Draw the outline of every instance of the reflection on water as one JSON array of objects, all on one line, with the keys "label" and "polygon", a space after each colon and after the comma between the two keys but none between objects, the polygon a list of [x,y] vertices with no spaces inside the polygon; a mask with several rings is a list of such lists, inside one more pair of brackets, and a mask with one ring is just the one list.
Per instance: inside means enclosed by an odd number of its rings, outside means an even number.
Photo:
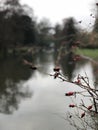
[{"label": "reflection on water", "polygon": [[[0,129],[3,130],[55,130],[66,130],[64,129],[70,130],[71,128],[67,122],[65,121],[63,117],[68,110],[68,106],[70,102],[70,98],[65,98],[64,93],[68,91],[70,90],[68,89],[79,89],[75,86],[65,82],[61,82],[60,80],[54,80],[53,78],[46,74],[47,73],[52,73],[55,61],[53,54],[42,53],[38,54],[34,55],[35,56],[31,58],[33,62],[39,66],[39,67],[38,71],[33,71],[28,68],[28,67],[23,65],[21,61],[23,60],[18,58],[12,59],[8,59],[1,62],[1,66],[0,71],[1,72],[0,79],[0,113],[1,111],[0,118]],[[61,63],[63,74],[69,75],[69,79],[74,79],[77,74],[83,74],[87,73],[90,79],[92,84],[94,79],[93,71],[91,63],[86,61],[76,63],[68,59],[71,59],[67,57]]]},{"label": "reflection on water", "polygon": [[6,59],[8,60],[3,60],[0,64],[1,64],[0,69],[1,74],[0,75],[0,112],[3,113],[9,114],[13,112],[16,108],[16,110],[18,109],[18,105],[21,99],[22,98],[27,97],[31,95],[31,91],[29,95],[29,90],[27,90],[23,91],[22,86],[23,85],[18,83],[22,80],[26,80],[30,74],[30,72],[28,73],[25,67],[21,64],[20,63],[20,62],[16,60],[18,59]]}]

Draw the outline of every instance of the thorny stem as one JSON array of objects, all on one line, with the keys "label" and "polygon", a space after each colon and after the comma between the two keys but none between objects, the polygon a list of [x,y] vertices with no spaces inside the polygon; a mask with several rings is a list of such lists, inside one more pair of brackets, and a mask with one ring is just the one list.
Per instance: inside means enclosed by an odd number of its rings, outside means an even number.
[{"label": "thorny stem", "polygon": [[[88,77],[84,77],[80,75],[77,76],[79,77],[81,80],[84,81],[85,84],[81,83],[80,84],[76,84],[74,81],[70,81],[66,78],[60,72],[59,75],[56,77],[62,80],[62,81],[69,82],[69,83],[72,83],[77,85],[85,90],[80,92],[75,92],[75,94],[80,94],[86,97],[91,97],[93,101],[94,109],[96,110],[94,112],[98,114],[98,110],[97,110],[97,103],[96,100],[98,99],[98,93],[97,94],[98,90],[91,88],[90,84],[89,84],[89,79],[88,82],[86,80],[85,78],[87,78],[88,79]],[[83,95],[84,92],[88,92],[90,95],[88,96],[87,95]],[[54,75],[50,75],[50,76],[54,76]],[[85,108],[88,108],[85,106]],[[86,84],[86,85],[85,84]]]},{"label": "thorny stem", "polygon": [[[75,109],[73,108],[75,107],[76,108],[77,114],[75,112],[73,115],[72,113],[70,117],[69,115],[69,119],[67,119],[68,122],[78,130],[87,130],[89,128],[93,130],[97,129],[96,128],[95,124],[97,124],[98,123],[96,119],[96,115],[98,114],[98,110],[97,106],[98,102],[98,90],[95,88],[93,88],[90,86],[89,79],[86,74],[86,77],[84,77],[79,74],[76,81],[69,81],[67,77],[63,76],[60,72],[61,71],[56,71],[58,72],[54,72],[56,73],[52,75],[49,76],[53,76],[55,80],[57,78],[63,81],[77,85],[81,88],[84,90],[82,90],[77,92],[77,91],[65,93],[65,96],[75,96],[76,99],[76,95],[79,94],[86,98],[87,97],[89,97],[91,101],[91,103],[88,107],[86,103],[85,105],[82,99],[81,98],[82,102],[82,105],[81,102],[78,106],[77,103],[69,105],[69,106],[70,108]],[[76,117],[80,120],[82,124],[82,128],[79,126],[77,124],[74,119],[74,114],[75,114]],[[90,118],[91,119],[85,118],[85,115],[87,118],[87,114]],[[71,107],[70,107],[71,105],[74,106],[74,107]],[[93,115],[94,119],[94,121],[92,118]],[[55,78],[55,74],[58,74],[56,76]],[[75,102],[73,100],[71,101]],[[82,113],[79,112],[83,111],[82,112]],[[92,120],[93,122],[91,123]],[[71,98],[73,99],[73,97]]]},{"label": "thorny stem", "polygon": [[94,106],[95,110],[95,114],[96,112],[98,114],[96,101],[94,97],[93,98]]}]

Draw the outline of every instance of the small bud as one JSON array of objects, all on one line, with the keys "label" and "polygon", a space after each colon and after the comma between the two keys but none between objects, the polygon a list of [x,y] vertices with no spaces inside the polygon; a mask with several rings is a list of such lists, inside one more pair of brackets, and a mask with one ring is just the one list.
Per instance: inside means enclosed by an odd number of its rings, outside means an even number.
[{"label": "small bud", "polygon": [[79,78],[77,81],[75,81],[76,84],[80,84],[81,82]]},{"label": "small bud", "polygon": [[92,109],[92,104],[90,107],[89,105],[87,109],[90,110]]},{"label": "small bud", "polygon": [[72,118],[72,115],[70,115],[69,118]]},{"label": "small bud", "polygon": [[35,70],[38,68],[35,66],[30,66],[30,69]]},{"label": "small bud", "polygon": [[74,92],[69,92],[64,94],[66,95],[64,96],[72,96],[76,93]]},{"label": "small bud", "polygon": [[84,111],[81,115],[81,119],[82,118],[85,116],[85,112]]},{"label": "small bud", "polygon": [[59,72],[60,68],[61,67],[56,67],[52,70]]},{"label": "small bud", "polygon": [[76,106],[74,104],[70,104],[69,107],[74,108]]}]

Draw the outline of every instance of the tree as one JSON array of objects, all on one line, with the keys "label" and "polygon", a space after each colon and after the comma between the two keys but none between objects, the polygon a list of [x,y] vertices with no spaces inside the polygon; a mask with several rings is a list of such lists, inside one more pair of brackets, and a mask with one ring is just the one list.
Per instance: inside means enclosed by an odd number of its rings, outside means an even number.
[{"label": "tree", "polygon": [[60,24],[56,24],[54,28],[54,32],[55,32],[53,36],[54,38],[55,46],[56,51],[60,46],[62,35],[61,34],[62,30],[62,26]]},{"label": "tree", "polygon": [[27,13],[24,8],[19,2],[19,0],[5,0],[3,4],[4,5],[0,7],[0,14],[1,18],[0,23],[0,46],[1,50],[3,50],[4,55],[7,55],[7,52],[8,48],[13,48],[15,49],[17,45],[21,46],[22,45],[27,45],[33,43],[31,44],[35,43],[36,37],[35,39],[36,35],[35,37],[36,34],[35,23],[34,17],[31,18]]},{"label": "tree", "polygon": [[93,32],[94,32],[98,33],[98,3],[95,3],[95,12],[96,10],[95,15],[96,13],[95,18],[95,22],[93,28]]},{"label": "tree", "polygon": [[38,24],[37,26],[39,39],[39,44],[42,46],[48,46],[49,45],[51,41],[51,37],[52,35],[50,31],[51,27],[51,24],[47,18],[43,18]]},{"label": "tree", "polygon": [[75,25],[75,20],[73,18],[69,18],[65,20],[63,26],[62,32],[62,36],[64,36],[64,39],[63,39],[66,43],[67,50],[69,51],[75,43],[77,39],[78,30]]}]

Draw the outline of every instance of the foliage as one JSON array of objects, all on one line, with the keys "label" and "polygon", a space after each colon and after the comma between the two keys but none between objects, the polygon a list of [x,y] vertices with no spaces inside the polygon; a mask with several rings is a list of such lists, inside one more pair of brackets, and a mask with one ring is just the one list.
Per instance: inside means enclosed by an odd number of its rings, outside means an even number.
[{"label": "foliage", "polygon": [[35,41],[35,23],[34,19],[29,16],[30,15],[25,14],[25,11],[21,5],[20,6],[19,0],[6,0],[2,8],[2,5],[0,8],[0,19],[1,17],[0,24],[0,48],[5,54],[6,55],[8,47],[9,48],[15,48],[18,44],[19,46],[31,43],[34,43]]},{"label": "foliage", "polygon": [[65,36],[64,40],[65,40],[66,43],[65,43],[67,47],[67,50],[70,50],[72,47],[72,45],[73,47],[77,39],[78,30],[75,25],[75,20],[73,18],[69,18],[65,20],[63,26],[62,32],[62,36]]},{"label": "foliage", "polygon": [[56,24],[54,28],[54,32],[55,32],[53,36],[53,37],[55,44],[55,49],[57,49],[61,46],[60,45],[62,38],[61,31],[62,33],[62,25],[58,24]]},{"label": "foliage", "polygon": [[39,45],[44,46],[49,46],[50,42],[51,44],[51,40],[52,34],[50,32],[51,28],[51,24],[48,19],[44,18],[37,24],[38,40],[39,44]]}]

